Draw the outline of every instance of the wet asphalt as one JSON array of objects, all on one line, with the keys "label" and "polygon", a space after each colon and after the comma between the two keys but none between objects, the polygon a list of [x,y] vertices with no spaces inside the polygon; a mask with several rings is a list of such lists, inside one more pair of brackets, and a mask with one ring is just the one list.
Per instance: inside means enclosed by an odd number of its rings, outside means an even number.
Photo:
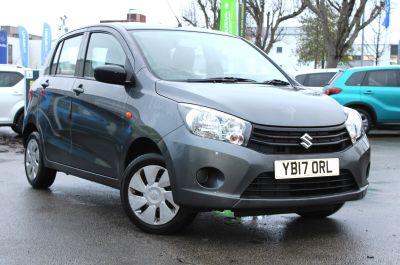
[{"label": "wet asphalt", "polygon": [[400,264],[400,132],[377,132],[370,136],[372,148],[372,161],[369,190],[364,200],[347,203],[339,212],[324,220],[304,220],[293,214],[232,219],[216,212],[199,214],[193,223],[182,233],[172,236],[159,236],[142,233],[128,220],[121,207],[118,191],[95,183],[58,173],[55,183],[49,190],[41,191],[33,190],[25,179],[21,141],[9,128],[0,128],[0,264],[190,264]]}]

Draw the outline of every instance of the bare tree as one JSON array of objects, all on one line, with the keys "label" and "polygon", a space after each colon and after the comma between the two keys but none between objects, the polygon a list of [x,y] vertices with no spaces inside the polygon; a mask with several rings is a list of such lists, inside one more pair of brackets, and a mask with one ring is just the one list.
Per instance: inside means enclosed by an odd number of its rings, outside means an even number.
[{"label": "bare tree", "polygon": [[[192,0],[190,4],[183,14],[183,20],[188,24],[194,26],[202,26],[210,29],[219,30],[220,24],[220,0]],[[201,15],[197,16],[199,11]]]},{"label": "bare tree", "polygon": [[[344,55],[352,46],[360,31],[372,22],[380,14],[384,7],[384,1],[380,1],[379,3],[374,3],[369,13],[365,15],[367,3],[367,0],[306,0],[308,6],[318,17],[321,21],[323,29],[323,33],[327,47],[327,68],[335,68]],[[328,9],[333,10],[337,16],[336,27],[336,34],[330,34],[328,25],[329,23],[327,13]],[[363,23],[361,20],[363,14],[367,17]]]},{"label": "bare tree", "polygon": [[275,0],[269,1],[267,6],[265,0],[247,0],[247,9],[252,19],[255,23],[255,30],[251,31],[255,40],[255,45],[268,53],[272,48],[274,43],[281,40],[282,28],[280,28],[281,23],[297,16],[305,10],[306,6],[306,1],[304,0],[290,2],[292,1]]},{"label": "bare tree", "polygon": [[382,25],[382,17],[380,13],[375,24],[372,28],[373,35],[372,44],[367,44],[367,49],[373,56],[375,65],[379,65],[379,61],[383,54],[385,50],[386,46],[386,41],[384,37],[384,29]]}]

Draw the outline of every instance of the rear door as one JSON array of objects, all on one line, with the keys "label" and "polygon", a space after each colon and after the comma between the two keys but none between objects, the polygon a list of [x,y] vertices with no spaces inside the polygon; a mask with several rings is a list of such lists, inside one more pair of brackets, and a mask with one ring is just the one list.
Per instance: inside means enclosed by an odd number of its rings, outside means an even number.
[{"label": "rear door", "polygon": [[78,68],[78,56],[82,42],[83,34],[70,37],[58,43],[57,47],[53,56],[50,67],[49,74],[44,76],[40,80],[43,88],[40,93],[40,110],[37,114],[38,122],[43,139],[45,150],[45,154],[48,160],[66,165],[71,165],[71,156],[70,152],[71,142],[71,135],[70,131],[71,119],[70,115],[71,109],[71,104],[72,88],[75,81],[75,74]]},{"label": "rear door", "polygon": [[91,32],[88,38],[87,49],[82,77],[78,78],[74,84],[74,89],[79,92],[74,95],[72,103],[72,127],[71,125],[73,165],[74,167],[100,175],[115,178],[119,176],[120,169],[119,161],[122,153],[124,137],[120,136],[127,132],[122,129],[125,117],[124,112],[125,105],[127,98],[126,88],[121,85],[108,84],[99,82],[94,79],[94,70],[97,66],[106,65],[118,65],[126,69],[130,67],[126,54],[127,50],[122,47],[123,40],[115,31],[99,31],[97,32]]},{"label": "rear door", "polygon": [[24,100],[24,95],[21,91],[20,87],[24,81],[24,75],[18,72],[0,71],[0,124],[12,124],[14,117],[14,111],[15,113],[14,107],[17,103]]},{"label": "rear door", "polygon": [[365,102],[374,107],[377,117],[377,123],[400,123],[400,69],[388,69],[386,70],[380,70],[368,71],[363,83],[361,94],[362,101]]}]

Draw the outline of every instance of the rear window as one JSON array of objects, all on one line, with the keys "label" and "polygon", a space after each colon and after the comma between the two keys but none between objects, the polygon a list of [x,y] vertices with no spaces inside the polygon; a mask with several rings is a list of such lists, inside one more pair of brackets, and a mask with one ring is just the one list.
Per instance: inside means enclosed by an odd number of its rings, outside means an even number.
[{"label": "rear window", "polygon": [[329,82],[329,85],[331,85],[335,83],[343,74],[343,71],[341,70],[335,74]]},{"label": "rear window", "polygon": [[0,87],[12,87],[14,86],[24,78],[24,77],[21,73],[15,72],[0,72]]},{"label": "rear window", "polygon": [[362,84],[364,77],[366,72],[364,71],[360,72],[353,73],[345,83],[345,85],[350,86],[358,86]]}]

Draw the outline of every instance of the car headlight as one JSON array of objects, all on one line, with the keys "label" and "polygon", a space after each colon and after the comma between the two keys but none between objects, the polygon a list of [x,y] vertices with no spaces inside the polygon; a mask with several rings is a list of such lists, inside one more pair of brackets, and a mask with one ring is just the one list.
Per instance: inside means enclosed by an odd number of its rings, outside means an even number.
[{"label": "car headlight", "polygon": [[344,111],[347,115],[347,119],[345,123],[348,132],[351,138],[353,144],[354,143],[364,134],[363,128],[362,119],[359,113],[355,110],[350,108],[344,107]]},{"label": "car headlight", "polygon": [[228,114],[208,108],[190,104],[179,103],[179,110],[190,132],[198,136],[227,142],[238,145],[246,145],[251,132],[251,124],[246,121]]}]

